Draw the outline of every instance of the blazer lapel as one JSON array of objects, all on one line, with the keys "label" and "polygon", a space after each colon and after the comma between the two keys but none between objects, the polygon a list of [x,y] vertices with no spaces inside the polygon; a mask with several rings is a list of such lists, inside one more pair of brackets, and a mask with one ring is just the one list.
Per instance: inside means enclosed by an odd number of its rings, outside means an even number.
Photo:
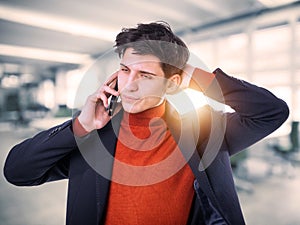
[{"label": "blazer lapel", "polygon": [[221,208],[214,192],[206,170],[205,170],[199,168],[205,168],[202,161],[200,157],[203,153],[203,149],[201,149],[201,143],[199,143],[199,132],[193,126],[199,126],[197,111],[195,111],[182,115],[180,115],[173,109],[171,105],[167,105],[166,115],[165,117],[167,125],[184,157],[185,157],[196,179],[200,185],[201,190],[204,192],[211,202],[216,208],[222,214]]},{"label": "blazer lapel", "polygon": [[118,112],[112,119],[105,127],[98,131],[99,139],[101,143],[100,148],[98,146],[97,150],[107,157],[102,159],[99,163],[97,168],[96,185],[97,212],[97,224],[103,224],[105,221],[105,216],[111,180],[110,179],[112,174],[115,151],[117,141],[117,137],[119,132],[120,124],[121,118],[122,120],[123,111]]}]

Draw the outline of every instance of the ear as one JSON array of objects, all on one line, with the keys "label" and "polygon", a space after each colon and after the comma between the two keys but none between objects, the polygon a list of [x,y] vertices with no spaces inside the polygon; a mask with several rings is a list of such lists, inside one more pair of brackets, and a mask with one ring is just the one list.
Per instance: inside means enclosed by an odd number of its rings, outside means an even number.
[{"label": "ear", "polygon": [[174,94],[177,90],[178,92],[181,81],[181,76],[179,74],[175,74],[173,75],[169,78],[168,79],[167,88],[166,93],[169,94]]}]

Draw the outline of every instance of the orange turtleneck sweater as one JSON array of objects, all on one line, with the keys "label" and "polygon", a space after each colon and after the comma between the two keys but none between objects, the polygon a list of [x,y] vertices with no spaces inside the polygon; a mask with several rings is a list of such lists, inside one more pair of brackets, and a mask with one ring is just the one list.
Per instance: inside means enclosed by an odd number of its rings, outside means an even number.
[{"label": "orange turtleneck sweater", "polygon": [[165,104],[159,106],[136,114],[130,114],[125,112],[122,120],[117,144],[108,204],[106,219],[105,225],[129,224],[132,225],[155,225],[159,224],[170,225],[181,225],[187,222],[194,194],[193,185],[194,176],[190,168],[179,150],[175,141],[162,119],[164,112]]},{"label": "orange turtleneck sweater", "polygon": [[[152,118],[161,118],[164,113],[164,103],[160,106],[137,114],[131,114],[125,113],[121,125],[116,149],[114,165],[106,218],[106,225],[130,224],[133,225],[153,225],[162,224],[167,225],[186,224],[189,214],[194,193],[193,186],[194,177],[191,170],[184,160],[182,155],[170,133],[159,119]],[[197,77],[197,84],[192,80],[190,87],[205,91],[214,78],[214,74],[196,68],[193,73],[193,77]],[[73,125],[74,134],[78,136],[85,136],[87,133],[76,118]]]}]

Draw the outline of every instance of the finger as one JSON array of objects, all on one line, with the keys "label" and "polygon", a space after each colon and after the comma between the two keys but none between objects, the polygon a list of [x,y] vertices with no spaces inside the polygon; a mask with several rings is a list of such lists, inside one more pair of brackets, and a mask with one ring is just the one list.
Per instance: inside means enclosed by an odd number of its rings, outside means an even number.
[{"label": "finger", "polygon": [[[107,101],[106,100],[110,95],[119,96],[119,92],[115,90],[115,89],[111,87],[106,85],[102,85],[95,93],[95,95],[97,99],[97,101],[100,97],[103,101]],[[104,99],[104,94],[107,97],[105,98]]]},{"label": "finger", "polygon": [[97,101],[98,103],[102,103],[105,108],[108,107],[108,99],[107,95],[103,92],[99,92],[98,94],[97,92]]},{"label": "finger", "polygon": [[[109,90],[112,90],[116,95],[117,93],[114,88],[115,88],[116,82],[117,84],[117,79],[112,80],[110,83],[106,83],[106,82],[95,91],[97,92],[106,91],[107,93],[112,94],[114,93],[110,93],[111,91]],[[107,88],[109,87],[110,89]]]},{"label": "finger", "polygon": [[114,85],[117,79],[118,73],[118,71],[114,73],[109,77],[108,78],[105,82],[104,84],[109,86],[114,83]]},{"label": "finger", "polygon": [[108,107],[108,99],[110,95],[119,96],[119,92],[107,86],[103,86],[102,89],[97,92],[96,98],[99,99],[96,101],[102,101],[102,102],[104,106],[104,107]]},{"label": "finger", "polygon": [[119,94],[120,93],[113,88],[109,86],[103,86],[103,90],[102,88],[103,92],[104,92],[108,94],[118,96]]}]

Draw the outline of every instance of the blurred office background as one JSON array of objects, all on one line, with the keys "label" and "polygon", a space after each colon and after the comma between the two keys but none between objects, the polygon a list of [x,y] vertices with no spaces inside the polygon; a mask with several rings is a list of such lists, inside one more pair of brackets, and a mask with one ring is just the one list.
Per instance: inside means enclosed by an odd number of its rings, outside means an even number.
[{"label": "blurred office background", "polygon": [[[232,164],[237,187],[247,224],[252,225],[300,225],[300,159],[299,154],[300,84],[300,2],[291,0],[187,0],[183,1],[161,0],[132,0],[124,1],[112,0],[108,1],[94,0],[79,1],[65,0],[48,0],[44,1],[32,0],[0,0],[0,160],[2,169],[7,153],[13,145],[43,129],[48,128],[70,118],[74,109],[82,104],[83,98],[94,90],[116,68],[113,53],[114,36],[124,27],[132,27],[138,23],[162,20],[167,21],[173,29],[189,46],[194,59],[191,63],[196,66],[198,62],[206,69],[212,71],[218,67],[237,77],[265,87],[287,102],[290,108],[290,115],[287,122],[273,134],[233,158]],[[64,224],[65,214],[67,181],[60,181],[38,187],[24,188],[15,187],[7,183],[1,173],[0,180],[0,225],[49,225]]]}]

